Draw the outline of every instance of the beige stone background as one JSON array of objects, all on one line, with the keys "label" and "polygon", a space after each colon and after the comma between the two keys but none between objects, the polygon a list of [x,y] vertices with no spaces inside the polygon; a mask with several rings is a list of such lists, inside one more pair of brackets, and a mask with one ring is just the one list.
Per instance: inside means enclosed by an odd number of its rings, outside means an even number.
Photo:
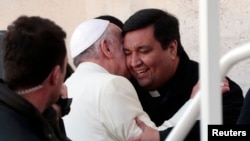
[{"label": "beige stone background", "polygon": [[[51,19],[64,28],[67,33],[67,46],[74,28],[83,21],[104,14],[109,14],[117,17],[124,21],[132,14],[136,11],[145,8],[158,8],[163,9],[177,16],[180,22],[181,38],[183,44],[191,59],[197,60],[199,62],[200,58],[199,45],[199,5],[198,0],[0,0],[0,30],[5,30],[8,25],[20,15],[39,16]],[[220,46],[217,51],[220,51],[221,56],[232,49],[237,47],[246,42],[250,42],[250,0],[219,0],[219,12]],[[249,59],[239,62],[230,69],[227,75],[237,82],[242,88],[245,94],[250,86],[250,57]]]}]

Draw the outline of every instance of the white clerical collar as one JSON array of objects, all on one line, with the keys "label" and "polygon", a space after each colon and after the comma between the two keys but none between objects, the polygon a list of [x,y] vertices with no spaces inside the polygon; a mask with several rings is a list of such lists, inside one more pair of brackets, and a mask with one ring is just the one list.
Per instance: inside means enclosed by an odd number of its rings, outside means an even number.
[{"label": "white clerical collar", "polygon": [[160,97],[160,93],[156,90],[154,91],[149,91],[150,95],[153,97]]}]

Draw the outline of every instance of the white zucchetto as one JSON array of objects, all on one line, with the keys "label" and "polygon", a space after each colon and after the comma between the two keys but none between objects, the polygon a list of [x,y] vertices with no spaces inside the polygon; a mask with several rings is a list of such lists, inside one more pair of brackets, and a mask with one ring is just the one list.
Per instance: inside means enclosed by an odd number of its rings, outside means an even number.
[{"label": "white zucchetto", "polygon": [[97,41],[103,34],[107,27],[108,27],[109,21],[105,20],[97,19],[92,19],[82,23],[75,29],[73,33],[70,41],[70,45],[71,57],[74,58],[78,55],[84,51]]}]

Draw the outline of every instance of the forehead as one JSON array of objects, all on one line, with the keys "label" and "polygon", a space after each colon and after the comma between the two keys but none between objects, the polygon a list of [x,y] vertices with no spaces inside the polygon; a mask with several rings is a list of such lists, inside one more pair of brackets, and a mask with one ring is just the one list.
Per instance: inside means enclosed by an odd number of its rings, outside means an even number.
[{"label": "forehead", "polygon": [[157,42],[157,41],[154,36],[154,30],[153,26],[147,26],[147,27],[131,31],[126,33],[124,37],[124,47],[127,48],[143,46],[148,46],[146,45],[152,44],[156,42]]},{"label": "forehead", "polygon": [[132,35],[137,36],[135,35],[140,36],[144,36],[148,35],[153,36],[154,30],[154,26],[152,25],[148,25],[150,26],[147,26],[143,28],[138,29],[130,31],[125,34],[125,37],[128,37]]}]

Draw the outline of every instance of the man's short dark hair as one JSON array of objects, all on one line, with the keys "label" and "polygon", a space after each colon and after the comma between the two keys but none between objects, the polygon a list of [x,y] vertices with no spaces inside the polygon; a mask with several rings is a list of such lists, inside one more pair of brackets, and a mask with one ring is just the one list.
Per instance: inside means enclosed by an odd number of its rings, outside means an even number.
[{"label": "man's short dark hair", "polygon": [[22,87],[29,86],[35,86],[40,84],[44,81],[55,66],[60,65],[62,69],[65,61],[66,53],[66,47],[65,42],[66,34],[63,29],[50,20],[36,16],[29,17],[25,16],[22,16],[17,19],[9,26],[4,38],[3,43],[3,51],[4,73],[4,79],[9,85],[13,87],[22,86]]}]

